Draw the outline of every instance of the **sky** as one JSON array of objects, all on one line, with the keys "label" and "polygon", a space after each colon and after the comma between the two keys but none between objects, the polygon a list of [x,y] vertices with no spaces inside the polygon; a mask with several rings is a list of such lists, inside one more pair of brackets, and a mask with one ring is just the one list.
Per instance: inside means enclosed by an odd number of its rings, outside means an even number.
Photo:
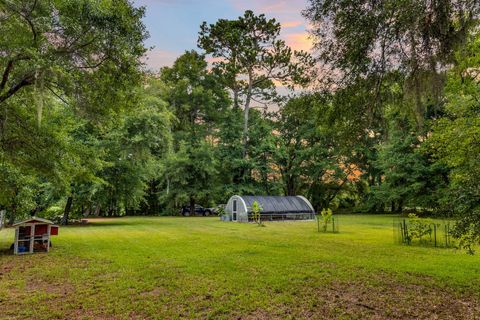
[{"label": "sky", "polygon": [[219,19],[234,19],[243,14],[245,10],[251,9],[257,15],[263,13],[269,18],[276,18],[282,25],[281,37],[294,49],[308,51],[312,45],[307,32],[307,23],[300,13],[306,8],[307,0],[198,0],[134,0],[135,6],[146,6],[146,14],[144,22],[151,37],[146,42],[147,47],[154,47],[147,54],[146,63],[148,68],[153,71],[157,71],[164,66],[170,66],[177,57],[187,50],[198,49],[196,44],[201,22],[214,23]]}]

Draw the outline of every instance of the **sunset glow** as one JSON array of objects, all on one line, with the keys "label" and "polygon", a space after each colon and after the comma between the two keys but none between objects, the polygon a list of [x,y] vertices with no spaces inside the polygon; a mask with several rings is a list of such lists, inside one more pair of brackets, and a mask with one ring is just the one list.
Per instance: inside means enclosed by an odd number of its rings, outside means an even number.
[{"label": "sunset glow", "polygon": [[306,22],[300,13],[306,6],[306,1],[301,0],[297,1],[254,0],[230,0],[226,1],[210,0],[201,1],[195,0],[136,0],[134,5],[146,7],[146,15],[144,21],[150,34],[147,45],[154,48],[148,51],[145,63],[150,70],[157,71],[163,66],[171,65],[175,59],[186,50],[197,49],[196,43],[200,24],[204,21],[213,23],[220,19],[234,19],[243,14],[245,10],[252,10],[257,14],[265,13],[268,18],[274,18],[280,22],[282,26],[281,36],[292,49],[309,51],[311,47],[311,41],[308,37]]}]

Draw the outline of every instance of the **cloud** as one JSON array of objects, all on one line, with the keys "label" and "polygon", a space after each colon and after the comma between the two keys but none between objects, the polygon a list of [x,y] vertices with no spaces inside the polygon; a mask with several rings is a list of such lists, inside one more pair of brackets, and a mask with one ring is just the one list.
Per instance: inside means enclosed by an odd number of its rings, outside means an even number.
[{"label": "cloud", "polygon": [[312,39],[310,39],[309,35],[305,30],[304,32],[288,34],[284,36],[286,42],[292,49],[297,50],[303,50],[308,52],[312,49],[313,43]]},{"label": "cloud", "polygon": [[298,50],[310,51],[312,46],[312,41],[308,38],[307,23],[301,13],[307,6],[307,1],[305,0],[250,0],[230,0],[234,8],[239,11],[243,11],[249,9],[253,10],[257,14],[265,13],[267,17],[277,19],[281,24],[282,29],[281,36],[293,49]]},{"label": "cloud", "polygon": [[304,25],[304,22],[302,21],[288,21],[286,22],[282,22],[281,25],[282,29],[293,28],[295,28]]},{"label": "cloud", "polygon": [[155,48],[150,50],[149,50],[143,58],[143,62],[146,63],[148,69],[152,71],[159,71],[161,67],[167,66],[171,66],[175,60],[181,53],[159,49]]}]

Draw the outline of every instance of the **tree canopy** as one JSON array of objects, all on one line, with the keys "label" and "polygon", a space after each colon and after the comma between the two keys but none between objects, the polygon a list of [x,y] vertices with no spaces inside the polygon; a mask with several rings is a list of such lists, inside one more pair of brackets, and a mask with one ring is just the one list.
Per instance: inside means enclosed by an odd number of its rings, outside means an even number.
[{"label": "tree canopy", "polygon": [[[470,252],[480,240],[478,165],[480,50],[478,1],[462,0],[416,1],[310,0],[303,13],[312,26],[313,50],[308,53],[291,49],[282,36],[280,22],[249,10],[236,19],[200,24],[197,50],[187,51],[157,73],[147,71],[142,63],[148,34],[142,21],[145,11],[126,0],[64,0],[26,1],[0,0],[0,203],[0,209],[6,209],[10,222],[33,213],[67,222],[86,215],[116,216],[120,215],[177,214],[183,206],[194,212],[196,204],[209,207],[224,203],[233,194],[278,195],[305,195],[317,210],[403,214],[407,212],[450,217],[457,220],[453,233]],[[288,95],[281,96],[279,87],[290,88]]]}]

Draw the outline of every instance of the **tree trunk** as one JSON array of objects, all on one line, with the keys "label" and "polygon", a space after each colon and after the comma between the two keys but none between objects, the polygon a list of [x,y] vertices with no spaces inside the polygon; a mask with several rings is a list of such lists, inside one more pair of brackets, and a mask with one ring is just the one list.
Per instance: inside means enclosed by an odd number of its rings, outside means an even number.
[{"label": "tree trunk", "polygon": [[403,199],[400,199],[398,202],[398,207],[397,205],[396,212],[398,213],[402,213],[403,211]]},{"label": "tree trunk", "polygon": [[17,206],[15,202],[11,207],[11,211],[9,217],[8,225],[10,225],[10,226],[14,224],[15,220],[16,213],[17,209]]},{"label": "tree trunk", "polygon": [[288,175],[287,180],[287,196],[294,196],[295,194],[294,177],[292,175]]},{"label": "tree trunk", "polygon": [[238,96],[239,96],[238,88],[235,87],[233,91],[233,107],[234,109],[238,109],[239,107],[239,100]]},{"label": "tree trunk", "polygon": [[245,103],[244,116],[243,138],[243,159],[245,159],[247,154],[248,132],[249,112],[251,100],[252,93],[253,79],[253,75],[251,69],[249,72],[249,78],[248,89]]},{"label": "tree trunk", "polygon": [[65,206],[64,212],[61,223],[63,224],[61,225],[68,225],[69,214],[70,214],[71,209],[73,201],[73,197],[71,196],[70,195],[67,199],[67,202]]}]

